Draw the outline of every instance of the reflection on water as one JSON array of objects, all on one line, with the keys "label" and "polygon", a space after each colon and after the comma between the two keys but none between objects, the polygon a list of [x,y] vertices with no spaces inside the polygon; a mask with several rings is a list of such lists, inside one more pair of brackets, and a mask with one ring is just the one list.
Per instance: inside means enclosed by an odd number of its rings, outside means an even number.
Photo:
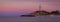
[{"label": "reflection on water", "polygon": [[0,17],[0,22],[60,22],[60,16],[43,16],[31,17],[25,17],[13,16],[5,16],[3,17],[4,16]]}]

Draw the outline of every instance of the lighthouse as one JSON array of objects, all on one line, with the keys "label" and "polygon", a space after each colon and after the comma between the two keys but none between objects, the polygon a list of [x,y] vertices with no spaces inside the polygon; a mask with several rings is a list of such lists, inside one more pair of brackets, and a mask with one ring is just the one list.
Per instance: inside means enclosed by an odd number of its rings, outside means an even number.
[{"label": "lighthouse", "polygon": [[41,10],[41,5],[40,3],[38,10],[34,12],[35,17],[36,16],[40,16],[41,12],[40,14]]}]

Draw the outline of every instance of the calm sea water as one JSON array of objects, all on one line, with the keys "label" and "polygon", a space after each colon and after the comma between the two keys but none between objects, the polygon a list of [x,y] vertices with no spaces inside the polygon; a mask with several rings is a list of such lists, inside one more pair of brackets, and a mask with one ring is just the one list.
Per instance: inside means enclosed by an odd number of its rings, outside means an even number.
[{"label": "calm sea water", "polygon": [[0,16],[0,22],[60,22],[60,16],[44,16],[32,17],[25,17],[13,16]]}]

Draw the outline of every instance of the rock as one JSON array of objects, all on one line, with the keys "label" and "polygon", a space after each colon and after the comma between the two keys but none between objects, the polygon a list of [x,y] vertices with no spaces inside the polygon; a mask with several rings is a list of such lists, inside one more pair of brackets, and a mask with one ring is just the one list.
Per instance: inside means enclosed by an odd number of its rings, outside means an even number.
[{"label": "rock", "polygon": [[36,17],[33,15],[22,15],[19,17]]}]

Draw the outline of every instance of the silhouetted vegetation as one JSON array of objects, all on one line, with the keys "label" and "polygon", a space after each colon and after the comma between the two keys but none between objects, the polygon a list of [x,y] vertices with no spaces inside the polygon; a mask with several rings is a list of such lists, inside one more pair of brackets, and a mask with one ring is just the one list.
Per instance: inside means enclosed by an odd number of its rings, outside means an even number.
[{"label": "silhouetted vegetation", "polygon": [[46,15],[60,15],[60,12],[57,10],[55,11],[49,12],[45,11],[41,11],[46,13],[45,14],[43,13],[41,14]]},{"label": "silhouetted vegetation", "polygon": [[60,15],[60,13],[57,9],[56,11],[52,11],[51,14],[58,15]]}]

